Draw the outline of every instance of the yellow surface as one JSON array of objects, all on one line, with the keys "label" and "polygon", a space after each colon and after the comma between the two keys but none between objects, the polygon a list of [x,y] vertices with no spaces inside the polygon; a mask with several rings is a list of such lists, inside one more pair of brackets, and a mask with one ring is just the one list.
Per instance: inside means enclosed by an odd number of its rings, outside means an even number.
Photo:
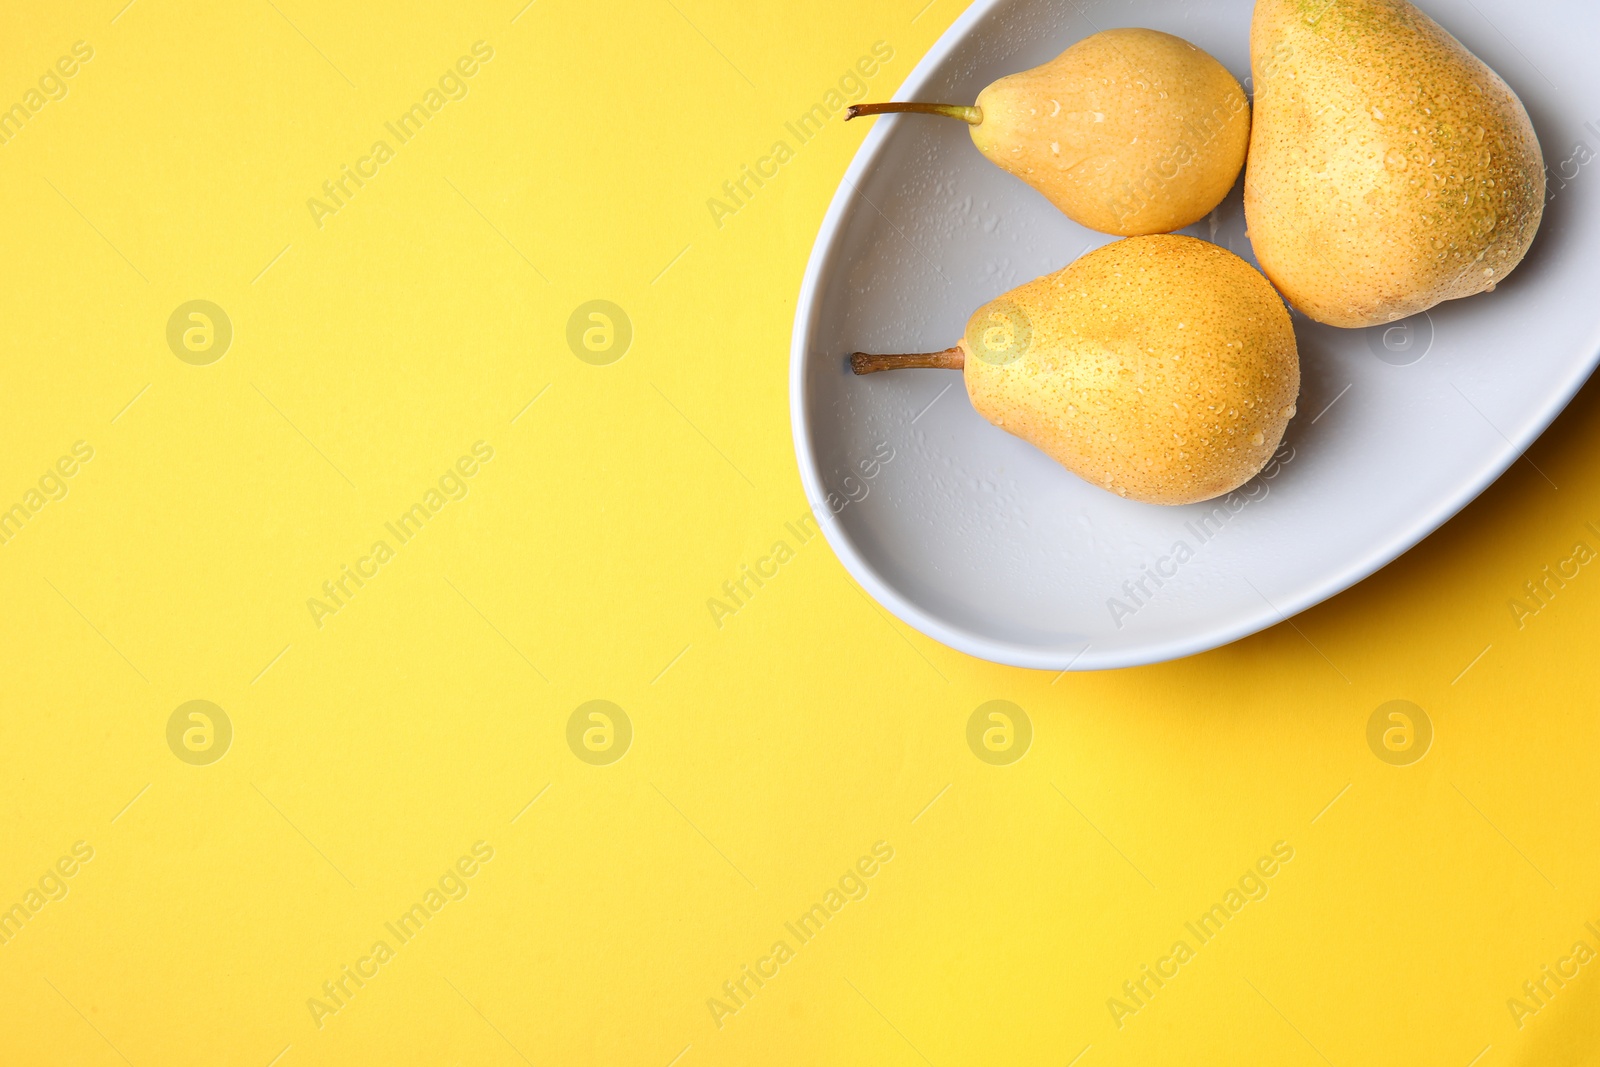
[{"label": "yellow surface", "polygon": [[[288,0],[7,6],[0,102],[19,100],[80,40],[94,53],[0,150],[5,353],[0,391],[0,506],[23,505],[23,526],[0,547],[0,907],[22,907],[0,948],[0,1064],[1072,1064],[1566,1064],[1595,1047],[1600,964],[1588,962],[1519,1026],[1506,1002],[1600,929],[1594,769],[1599,581],[1591,564],[1519,619],[1511,599],[1600,537],[1600,397],[1589,389],[1529,458],[1440,535],[1362,587],[1279,628],[1215,653],[1148,670],[1058,678],[971,661],[889,620],[855,588],[821,539],[788,531],[806,512],[791,450],[785,378],[793,299],[822,212],[864,130],[837,121],[779,161],[771,147],[880,41],[893,51],[869,85],[886,96],[959,10],[956,3],[866,2],[797,9],[695,0],[638,0],[610,11],[562,0],[359,8]],[[494,50],[452,100],[380,165],[371,145],[479,40]],[[1368,749],[1368,718],[1393,699],[1421,706],[1435,733],[1425,759],[1395,767]],[[568,318],[593,299],[624,307],[634,333],[625,357],[601,367],[568,348]],[[737,613],[714,625],[706,602],[784,540],[784,563]],[[378,173],[318,225],[306,200],[363,158]],[[211,363],[202,321],[167,322],[189,300],[213,301],[232,323],[231,347]],[[778,175],[715,221],[706,201],[765,157]],[[1185,928],[1242,882],[1255,896],[1205,945]],[[1178,971],[1133,1014],[1107,1007],[1148,965]],[[377,572],[331,612],[307,608],[347,565]],[[406,544],[386,529],[433,487],[442,506]],[[839,905],[807,942],[784,924]],[[425,918],[405,941],[388,929],[416,904]]]}]

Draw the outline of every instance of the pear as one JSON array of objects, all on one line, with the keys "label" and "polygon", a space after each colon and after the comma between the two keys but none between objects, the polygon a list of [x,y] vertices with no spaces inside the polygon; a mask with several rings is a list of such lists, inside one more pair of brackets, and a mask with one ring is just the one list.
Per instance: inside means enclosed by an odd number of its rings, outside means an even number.
[{"label": "pear", "polygon": [[979,95],[976,106],[906,103],[855,105],[846,117],[905,112],[945,115],[969,122],[973,141],[990,161],[1029,183],[1074,221],[1093,230],[1123,236],[1171,232],[1205,218],[1229,193],[1244,165],[1250,130],[1250,104],[1237,80],[1210,55],[1178,37],[1147,29],[1110,29],[1082,40],[1045,65],[997,80]]},{"label": "pear", "polygon": [[1255,122],[1245,183],[1245,207],[1250,239],[1264,272],[1294,306],[1320,323],[1350,328],[1378,325],[1420,313],[1442,302],[1490,291],[1522,261],[1541,223],[1545,196],[1545,171],[1538,139],[1520,99],[1497,74],[1407,0],[1259,0],[1254,11],[1251,45],[1256,94]]},{"label": "pear", "polygon": [[917,366],[961,370],[974,408],[993,424],[1033,444],[1086,481],[1130,499],[1164,505],[1190,504],[1226,494],[1253,478],[1273,456],[1294,413],[1300,385],[1298,350],[1287,307],[1262,275],[1232,252],[1203,241],[1179,235],[1151,235],[1117,241],[1085,255],[1061,271],[1027,283],[977,310],[958,345],[937,354],[885,356],[856,353],[850,363],[856,375]]}]

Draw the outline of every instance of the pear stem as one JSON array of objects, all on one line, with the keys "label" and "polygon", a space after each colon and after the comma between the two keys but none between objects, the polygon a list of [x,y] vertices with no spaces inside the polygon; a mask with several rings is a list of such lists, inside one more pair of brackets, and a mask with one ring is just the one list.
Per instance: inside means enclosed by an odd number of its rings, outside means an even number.
[{"label": "pear stem", "polygon": [[883,114],[902,113],[928,114],[960,119],[975,127],[983,122],[983,110],[976,106],[969,106],[905,102],[852,105],[847,109],[846,121],[859,117]]},{"label": "pear stem", "polygon": [[882,371],[902,369],[928,369],[963,370],[965,361],[962,349],[958,346],[940,352],[919,354],[885,355],[855,353],[850,358],[851,369],[858,376]]}]

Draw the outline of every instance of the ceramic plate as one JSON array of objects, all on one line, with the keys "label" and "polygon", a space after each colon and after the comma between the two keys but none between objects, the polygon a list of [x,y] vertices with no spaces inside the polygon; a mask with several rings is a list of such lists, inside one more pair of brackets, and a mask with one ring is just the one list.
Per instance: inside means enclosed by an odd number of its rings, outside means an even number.
[{"label": "ceramic plate", "polygon": [[[801,478],[831,545],[857,582],[897,617],[943,644],[991,661],[1039,669],[1105,669],[1160,662],[1210,649],[1271,626],[1360,581],[1422,540],[1490,485],[1543,431],[1591,375],[1600,343],[1600,69],[1583,45],[1600,35],[1600,10],[1578,1],[1530,5],[1520,0],[1423,0],[1421,7],[1500,73],[1521,96],[1537,128],[1552,178],[1545,224],[1527,260],[1498,291],[1387,327],[1344,332],[1295,316],[1303,363],[1303,395],[1277,461],[1229,502],[1172,509],[1125,501],[1079,480],[1032,447],[991,426],[971,408],[958,373],[926,370],[854,378],[844,366],[850,351],[932,351],[955,343],[974,309],[1012,287],[1061,267],[1111,238],[1077,227],[1030,188],[983,160],[960,122],[916,116],[879,119],[849,168],[823,224],[801,290],[792,350],[791,409]],[[1214,55],[1248,86],[1249,0],[986,0],[970,7],[915,69],[895,98],[967,103],[999,76],[1038,65],[1098,29],[1142,25],[1182,36]],[[1252,259],[1238,187],[1213,217],[1185,231]]]}]

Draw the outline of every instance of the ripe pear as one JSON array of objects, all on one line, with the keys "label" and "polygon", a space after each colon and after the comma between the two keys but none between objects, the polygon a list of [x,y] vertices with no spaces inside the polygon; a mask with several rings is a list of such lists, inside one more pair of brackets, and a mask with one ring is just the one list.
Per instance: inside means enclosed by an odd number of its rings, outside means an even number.
[{"label": "ripe pear", "polygon": [[1043,66],[1002,78],[982,91],[975,106],[900,103],[851,106],[847,118],[903,111],[943,115],[968,121],[974,143],[990,161],[1029,183],[1073,220],[1093,230],[1123,236],[1171,232],[1204,218],[1227,196],[1244,165],[1250,130],[1250,104],[1237,80],[1215,58],[1178,37],[1148,29],[1112,29],[1083,39]]},{"label": "ripe pear", "polygon": [[1245,183],[1245,206],[1250,238],[1264,272],[1294,306],[1317,321],[1347,329],[1383,324],[1492,289],[1523,260],[1541,222],[1545,198],[1545,170],[1538,140],[1520,99],[1496,73],[1407,0],[1258,0],[1250,38],[1256,93],[1255,122]]},{"label": "ripe pear", "polygon": [[1086,481],[1130,499],[1165,505],[1191,504],[1226,494],[1256,476],[1274,454],[1294,413],[1300,385],[1298,350],[1288,311],[1265,277],[1223,247],[1180,235],[1150,235],[1112,242],[1055,273],[1024,285],[977,310],[958,345],[941,353],[902,356],[854,355],[850,361],[856,374],[911,367],[961,368],[972,404],[988,421],[1036,446]]}]

